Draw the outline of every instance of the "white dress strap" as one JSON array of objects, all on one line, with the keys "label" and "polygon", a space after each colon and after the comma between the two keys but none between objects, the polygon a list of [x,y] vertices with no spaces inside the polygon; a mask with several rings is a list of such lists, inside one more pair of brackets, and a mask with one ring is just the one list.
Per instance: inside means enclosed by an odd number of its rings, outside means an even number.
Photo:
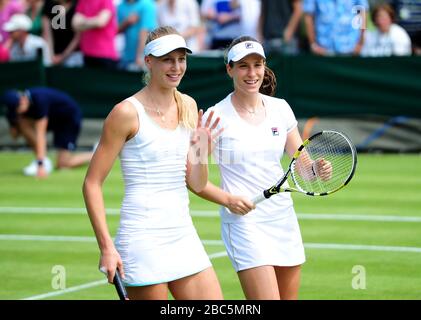
[{"label": "white dress strap", "polygon": [[125,100],[130,102],[136,109],[139,115],[144,114],[145,112],[145,110],[143,106],[140,101],[133,96],[130,97],[125,99]]}]

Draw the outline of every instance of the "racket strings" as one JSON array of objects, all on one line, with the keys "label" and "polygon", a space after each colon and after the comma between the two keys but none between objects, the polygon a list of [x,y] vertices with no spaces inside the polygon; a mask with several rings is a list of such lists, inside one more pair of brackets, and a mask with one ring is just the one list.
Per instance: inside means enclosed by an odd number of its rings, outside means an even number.
[{"label": "racket strings", "polygon": [[[343,186],[353,172],[355,153],[353,148],[348,139],[341,134],[336,132],[323,132],[323,134],[316,136],[301,152],[292,169],[292,179],[294,183],[301,191],[315,193],[328,193],[336,190]],[[317,167],[316,162],[324,160],[332,169],[324,174]]]}]

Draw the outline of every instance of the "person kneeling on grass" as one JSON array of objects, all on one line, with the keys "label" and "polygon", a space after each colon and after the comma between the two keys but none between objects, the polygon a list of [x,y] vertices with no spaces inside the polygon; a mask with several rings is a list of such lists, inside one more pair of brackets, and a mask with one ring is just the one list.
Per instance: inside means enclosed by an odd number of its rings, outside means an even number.
[{"label": "person kneeling on grass", "polygon": [[80,166],[89,162],[92,156],[92,152],[88,152],[76,154],[70,154],[76,147],[76,143],[81,127],[81,111],[76,101],[67,94],[61,91],[55,89],[44,87],[34,87],[23,91],[11,90],[6,91],[0,99],[0,104],[6,105],[6,117],[9,123],[11,136],[15,139],[21,135],[23,136],[35,154],[36,158],[30,165],[24,168],[24,174],[42,178],[48,176],[52,170],[52,165],[50,161],[47,157],[47,131],[52,131],[54,138],[53,144],[58,150],[56,167],[59,169],[64,168],[70,168]]}]

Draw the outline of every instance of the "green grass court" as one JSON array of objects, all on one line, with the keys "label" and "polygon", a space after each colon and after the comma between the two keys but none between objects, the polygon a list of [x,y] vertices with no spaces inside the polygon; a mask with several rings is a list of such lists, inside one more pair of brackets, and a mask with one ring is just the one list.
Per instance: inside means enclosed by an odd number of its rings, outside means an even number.
[{"label": "green grass court", "polygon": [[[306,249],[307,262],[303,266],[300,299],[421,299],[421,155],[371,155],[361,154],[359,160],[356,175],[348,187],[330,197],[314,198],[294,194],[295,207],[297,212]],[[32,154],[5,152],[0,154],[0,236],[0,299],[118,299],[112,285],[105,284],[104,277],[97,269],[99,252],[88,217],[84,210],[81,188],[86,168],[55,172],[47,180],[39,181],[23,175],[21,169],[32,160]],[[216,269],[226,299],[244,299],[237,277],[220,241],[219,219],[216,215],[217,206],[192,195],[191,206],[194,222]],[[108,222],[113,236],[118,225],[118,211],[123,193],[119,164],[116,164],[105,183],[104,194],[107,208],[115,209],[109,211]],[[64,266],[66,274],[66,290],[62,291],[53,288],[53,266]],[[352,285],[362,273],[353,273],[354,266],[362,266],[365,271],[365,289],[354,289]],[[218,173],[215,167],[211,167],[211,178],[215,183],[218,179]]]}]

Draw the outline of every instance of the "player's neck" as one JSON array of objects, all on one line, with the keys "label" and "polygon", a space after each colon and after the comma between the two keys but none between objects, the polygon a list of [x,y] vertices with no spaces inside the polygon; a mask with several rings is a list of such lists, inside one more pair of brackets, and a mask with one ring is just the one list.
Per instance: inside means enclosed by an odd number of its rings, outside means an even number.
[{"label": "player's neck", "polygon": [[236,90],[233,94],[233,100],[234,104],[237,104],[242,106],[243,108],[247,108],[248,110],[252,110],[257,109],[261,107],[261,98],[259,93],[253,94],[251,94],[247,93],[247,94],[237,91]]},{"label": "player's neck", "polygon": [[149,98],[149,100],[153,100],[156,107],[157,107],[162,110],[167,110],[173,104],[175,100],[174,91],[176,89],[170,88],[164,88],[156,86],[150,84],[146,87],[146,91],[145,93]]}]

